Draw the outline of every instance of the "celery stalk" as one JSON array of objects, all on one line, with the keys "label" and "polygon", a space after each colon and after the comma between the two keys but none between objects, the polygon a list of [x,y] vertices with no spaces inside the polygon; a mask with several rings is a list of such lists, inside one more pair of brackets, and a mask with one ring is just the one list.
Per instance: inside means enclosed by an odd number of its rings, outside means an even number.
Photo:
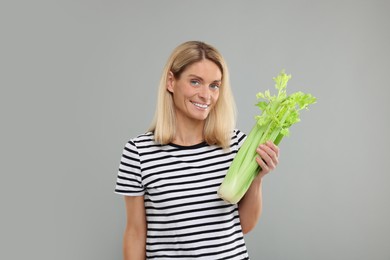
[{"label": "celery stalk", "polygon": [[287,84],[292,75],[288,75],[282,70],[279,75],[273,79],[275,82],[275,87],[279,93],[275,96],[271,96],[269,89],[263,93],[258,93],[257,98],[261,100],[256,104],[262,112],[261,115],[255,117],[257,122],[250,132],[234,159],[221,185],[218,190],[218,195],[227,202],[233,204],[238,203],[245,194],[254,179],[261,169],[255,159],[258,155],[256,149],[259,145],[269,140],[273,142],[277,145],[281,142],[282,138],[289,135],[289,127],[300,121],[300,115],[299,111],[303,109],[307,109],[308,105],[312,104],[316,102],[316,98],[309,94],[305,94],[301,92],[297,92],[287,96],[286,90]]}]

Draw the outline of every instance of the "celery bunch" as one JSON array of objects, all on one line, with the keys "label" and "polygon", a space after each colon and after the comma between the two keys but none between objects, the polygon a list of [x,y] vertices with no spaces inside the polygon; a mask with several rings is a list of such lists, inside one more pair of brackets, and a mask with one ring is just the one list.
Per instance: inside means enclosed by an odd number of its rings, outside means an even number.
[{"label": "celery bunch", "polygon": [[287,84],[292,75],[288,75],[282,70],[279,75],[273,79],[275,82],[275,87],[278,91],[277,96],[271,96],[269,89],[263,93],[258,93],[256,98],[261,100],[256,104],[263,113],[255,117],[257,122],[247,137],[234,159],[221,185],[218,190],[218,195],[227,202],[234,204],[238,202],[244,195],[250,186],[253,180],[261,170],[255,159],[258,155],[256,149],[259,145],[269,140],[278,145],[284,136],[289,136],[289,127],[300,121],[299,115],[299,111],[306,108],[311,104],[316,103],[316,98],[309,94],[305,94],[301,92],[297,92],[287,96],[286,90]]}]

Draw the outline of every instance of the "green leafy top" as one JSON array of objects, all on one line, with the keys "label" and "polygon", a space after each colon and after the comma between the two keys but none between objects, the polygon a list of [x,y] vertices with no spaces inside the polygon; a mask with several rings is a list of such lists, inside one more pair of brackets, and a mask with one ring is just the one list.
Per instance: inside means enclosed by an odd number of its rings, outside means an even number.
[{"label": "green leafy top", "polygon": [[276,131],[286,137],[289,133],[288,127],[300,121],[300,117],[299,111],[303,109],[307,109],[310,104],[316,103],[316,98],[310,94],[306,94],[302,92],[297,92],[287,96],[286,90],[288,81],[291,79],[291,75],[286,75],[283,69],[277,77],[273,78],[275,83],[275,87],[278,91],[278,95],[271,95],[269,90],[267,90],[263,93],[259,92],[256,96],[260,101],[256,104],[262,112],[262,114],[255,117],[259,126],[264,126],[268,125],[268,131],[269,135]]}]

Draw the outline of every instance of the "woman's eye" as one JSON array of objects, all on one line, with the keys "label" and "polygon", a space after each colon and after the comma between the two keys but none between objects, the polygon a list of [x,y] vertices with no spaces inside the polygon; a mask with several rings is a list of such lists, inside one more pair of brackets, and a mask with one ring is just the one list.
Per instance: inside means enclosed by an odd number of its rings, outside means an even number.
[{"label": "woman's eye", "polygon": [[201,83],[197,80],[191,80],[190,83],[192,86],[199,86],[200,84]]},{"label": "woman's eye", "polygon": [[220,89],[218,88],[221,87],[217,84],[214,84],[210,85],[210,88],[214,90]]}]

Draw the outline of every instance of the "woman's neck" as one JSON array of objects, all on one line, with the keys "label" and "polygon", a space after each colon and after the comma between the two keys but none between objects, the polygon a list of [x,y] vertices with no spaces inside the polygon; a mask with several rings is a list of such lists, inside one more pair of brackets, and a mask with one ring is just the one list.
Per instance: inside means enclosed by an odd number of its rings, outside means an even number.
[{"label": "woman's neck", "polygon": [[198,144],[204,141],[203,128],[204,130],[204,122],[201,121],[197,122],[180,122],[180,121],[176,123],[176,133],[174,137],[173,142],[175,144],[186,146],[188,146]]}]

